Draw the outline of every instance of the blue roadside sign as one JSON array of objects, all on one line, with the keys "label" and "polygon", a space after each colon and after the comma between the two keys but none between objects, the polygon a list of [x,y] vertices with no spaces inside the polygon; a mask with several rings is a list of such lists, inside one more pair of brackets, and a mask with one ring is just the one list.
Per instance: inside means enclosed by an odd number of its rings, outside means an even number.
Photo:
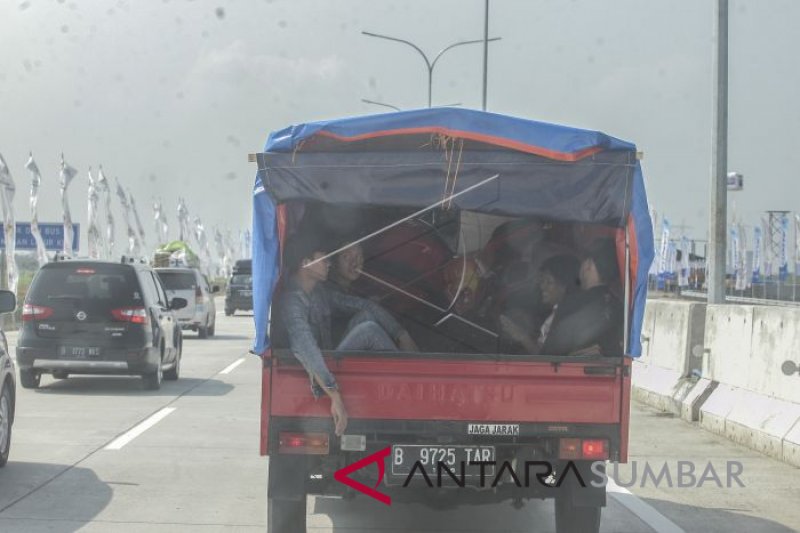
[{"label": "blue roadside sign", "polygon": [[[63,250],[64,240],[64,225],[61,223],[39,223],[39,229],[47,251],[59,251]],[[31,232],[31,224],[27,222],[16,222],[16,250],[36,250],[36,243],[33,235]],[[80,224],[73,224],[73,252],[78,252],[79,248]],[[0,247],[5,247],[5,237],[4,232],[0,231]]]}]

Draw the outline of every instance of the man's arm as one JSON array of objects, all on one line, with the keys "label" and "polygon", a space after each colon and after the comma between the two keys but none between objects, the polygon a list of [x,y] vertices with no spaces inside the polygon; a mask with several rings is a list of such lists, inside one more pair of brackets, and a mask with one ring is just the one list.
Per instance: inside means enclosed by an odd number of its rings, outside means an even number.
[{"label": "man's arm", "polygon": [[290,348],[295,356],[326,392],[332,389],[336,391],[337,385],[336,380],[325,364],[322,353],[312,332],[308,317],[308,306],[301,300],[301,296],[297,293],[291,293],[286,296],[282,310],[284,322],[287,331]]}]

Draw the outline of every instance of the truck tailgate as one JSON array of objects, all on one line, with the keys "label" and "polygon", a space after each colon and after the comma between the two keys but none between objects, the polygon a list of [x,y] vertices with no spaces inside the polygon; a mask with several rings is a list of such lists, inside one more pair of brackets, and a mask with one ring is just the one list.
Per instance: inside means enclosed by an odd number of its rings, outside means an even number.
[{"label": "truck tailgate", "polygon": [[[627,409],[626,381],[630,379],[628,358],[519,358],[501,357],[496,359],[457,356],[433,357],[417,355],[379,354],[367,356],[360,354],[327,358],[327,363],[339,381],[350,418],[397,420],[424,420],[617,424],[623,421],[623,409]],[[330,417],[330,407],[327,401],[315,400],[310,391],[309,379],[304,369],[288,354],[272,358],[271,365],[265,369],[266,388],[270,388],[269,411],[271,416],[300,417]]]}]

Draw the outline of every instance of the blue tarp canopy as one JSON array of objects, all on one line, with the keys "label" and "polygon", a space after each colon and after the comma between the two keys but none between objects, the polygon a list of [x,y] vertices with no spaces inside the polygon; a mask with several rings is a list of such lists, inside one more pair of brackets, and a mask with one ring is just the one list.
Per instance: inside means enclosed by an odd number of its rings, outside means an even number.
[{"label": "blue tarp canopy", "polygon": [[257,155],[258,169],[254,190],[253,257],[254,310],[257,334],[254,349],[259,355],[269,348],[268,327],[272,294],[278,275],[279,254],[276,206],[287,202],[308,201],[343,205],[418,208],[441,196],[443,182],[452,180],[453,192],[474,188],[453,201],[458,208],[503,215],[600,224],[629,230],[635,279],[629,352],[636,357],[641,352],[640,335],[646,296],[647,274],[654,255],[652,229],[641,170],[633,144],[601,133],[473,110],[454,108],[435,108],[308,123],[288,127],[270,134],[263,153]]}]

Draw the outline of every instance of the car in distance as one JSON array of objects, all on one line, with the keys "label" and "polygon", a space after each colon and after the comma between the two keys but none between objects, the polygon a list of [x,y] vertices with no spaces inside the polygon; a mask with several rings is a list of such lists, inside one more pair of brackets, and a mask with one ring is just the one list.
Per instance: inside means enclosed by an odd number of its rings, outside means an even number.
[{"label": "car in distance", "polygon": [[226,316],[231,316],[238,310],[245,310],[249,311],[253,309],[252,260],[238,260],[235,266],[227,287],[225,302],[225,312]]},{"label": "car in distance", "polygon": [[[7,340],[4,332],[0,329],[0,468],[7,463],[10,451],[12,427],[14,421],[16,380],[14,364],[8,350]],[[0,290],[0,313],[12,312],[16,306],[16,298],[13,292],[5,290]]]},{"label": "car in distance", "polygon": [[213,295],[220,289],[216,286],[210,286],[207,279],[199,270],[192,268],[156,268],[155,270],[163,285],[169,298],[179,297],[185,299],[188,303],[186,307],[177,312],[177,318],[181,329],[196,331],[200,338],[206,338],[215,334],[216,309]]},{"label": "car in distance", "polygon": [[21,385],[25,388],[38,388],[42,373],[51,373],[55,379],[65,379],[71,374],[116,374],[141,376],[145,389],[160,389],[162,379],[175,380],[179,378],[182,347],[182,335],[175,316],[176,311],[186,306],[186,300],[177,297],[169,300],[159,279],[150,266],[124,258],[120,263],[89,260],[67,260],[50,263],[42,267],[34,277],[23,306],[22,323],[17,345],[17,359]]}]

